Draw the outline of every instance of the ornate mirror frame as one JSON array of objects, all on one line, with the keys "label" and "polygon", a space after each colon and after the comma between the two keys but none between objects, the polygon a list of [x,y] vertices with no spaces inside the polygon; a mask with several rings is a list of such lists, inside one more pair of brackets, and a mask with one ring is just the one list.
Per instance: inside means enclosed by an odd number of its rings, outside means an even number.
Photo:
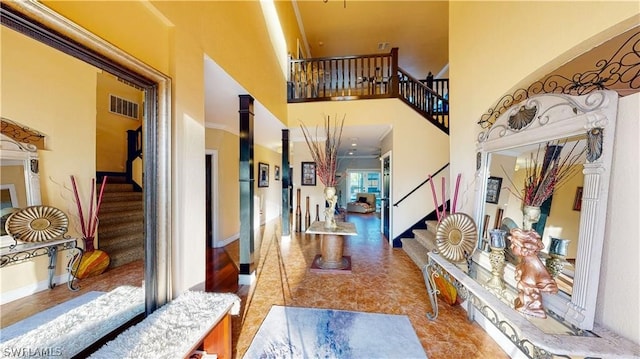
[{"label": "ornate mirror frame", "polygon": [[171,83],[170,78],[146,64],[96,36],[50,9],[43,4],[33,0],[25,1],[2,1],[2,25],[12,29],[141,87],[145,92],[144,144],[143,149],[144,162],[145,258],[144,270],[145,284],[145,313],[149,314],[171,299],[170,276],[171,255],[170,226],[171,195],[170,190],[170,151],[171,147],[170,116]]},{"label": "ornate mirror frame", "polygon": [[3,134],[0,134],[0,159],[21,162],[24,168],[24,172],[26,203],[27,206],[40,205],[41,201],[39,174],[39,162],[37,149],[34,145],[18,142]]},{"label": "ornate mirror frame", "polygon": [[[16,164],[21,163],[24,170],[24,177],[25,200],[26,206],[41,205],[40,181],[39,174],[39,160],[36,145],[18,142],[4,134],[0,134],[0,159],[2,162],[9,161]],[[13,238],[7,234],[0,237],[0,246],[15,244]]]},{"label": "ornate mirror frame", "polygon": [[[545,295],[543,300],[546,307],[580,329],[591,330],[593,327],[600,274],[601,257],[604,240],[607,206],[617,112],[618,94],[613,91],[597,91],[583,96],[572,96],[561,94],[545,94],[530,98],[511,107],[498,118],[493,126],[478,135],[478,146],[474,217],[478,224],[484,216],[485,200],[491,153],[573,136],[587,134],[587,160],[583,168],[584,182],[581,217],[580,218],[578,252],[576,263],[572,297],[563,294]],[[480,250],[483,233],[479,233],[478,249]],[[520,112],[531,114],[527,116],[517,116]]]}]

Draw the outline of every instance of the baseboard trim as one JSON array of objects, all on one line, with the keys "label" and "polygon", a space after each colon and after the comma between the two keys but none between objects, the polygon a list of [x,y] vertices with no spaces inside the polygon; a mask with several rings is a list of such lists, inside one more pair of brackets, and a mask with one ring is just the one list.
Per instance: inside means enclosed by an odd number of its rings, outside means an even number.
[{"label": "baseboard trim", "polygon": [[[0,306],[8,303],[34,294],[49,289],[49,283],[48,279],[46,279],[35,283],[2,293],[0,296]],[[58,285],[67,284],[69,276],[68,273],[63,273],[53,278],[53,283]]]},{"label": "baseboard trim", "polygon": [[223,247],[239,239],[239,233],[236,233],[231,236],[226,238],[225,239],[216,241],[214,248],[218,248]]}]

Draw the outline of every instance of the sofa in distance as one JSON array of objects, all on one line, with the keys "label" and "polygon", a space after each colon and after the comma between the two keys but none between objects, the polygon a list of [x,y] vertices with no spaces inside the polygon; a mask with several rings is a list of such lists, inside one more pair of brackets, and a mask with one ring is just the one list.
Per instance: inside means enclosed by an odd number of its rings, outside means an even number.
[{"label": "sofa in distance", "polygon": [[355,201],[347,203],[347,212],[364,213],[370,213],[376,211],[376,195],[373,193],[357,193]]}]

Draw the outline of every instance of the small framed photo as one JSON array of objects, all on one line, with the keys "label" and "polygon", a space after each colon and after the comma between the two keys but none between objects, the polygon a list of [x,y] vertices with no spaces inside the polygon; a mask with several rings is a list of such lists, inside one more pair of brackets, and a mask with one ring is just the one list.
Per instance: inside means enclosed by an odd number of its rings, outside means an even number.
[{"label": "small framed photo", "polygon": [[316,186],[316,162],[302,162],[301,175],[301,184],[307,186]]},{"label": "small framed photo", "polygon": [[487,203],[498,204],[502,181],[503,178],[490,176],[487,182],[486,201]]},{"label": "small framed photo", "polygon": [[280,179],[280,166],[276,165],[274,167],[274,179],[277,181],[281,180]]},{"label": "small framed photo", "polygon": [[269,165],[265,163],[259,162],[258,181],[258,187],[268,187],[269,185]]},{"label": "small framed photo", "polygon": [[581,211],[581,207],[583,192],[583,187],[577,187],[577,188],[574,200],[573,209],[575,211]]}]

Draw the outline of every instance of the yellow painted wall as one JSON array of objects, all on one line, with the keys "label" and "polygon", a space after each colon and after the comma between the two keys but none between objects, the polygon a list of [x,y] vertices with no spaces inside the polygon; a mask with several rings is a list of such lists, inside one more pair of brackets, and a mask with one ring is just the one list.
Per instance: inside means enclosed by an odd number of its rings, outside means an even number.
[{"label": "yellow painted wall", "polygon": [[[203,60],[205,54],[211,58],[284,123],[287,119],[286,104],[286,82],[270,43],[259,1],[228,1],[184,2],[180,1],[122,2],[97,2],[75,1],[70,2],[44,1],[47,5],[106,40],[171,77],[172,83],[172,227],[173,247],[172,272],[174,293],[177,294],[204,281],[204,251],[205,241],[204,214],[204,170],[203,161],[205,146],[204,89]],[[227,204],[230,208],[237,207],[236,198]],[[288,10],[289,18],[294,12]]]},{"label": "yellow painted wall", "polygon": [[[78,60],[71,58],[4,27],[0,27],[2,66],[2,85],[1,115],[46,134],[46,150],[39,150],[42,203],[60,209],[70,217],[69,236],[79,236],[79,228],[72,194],[63,186],[70,187],[69,175],[76,176],[84,201],[88,201],[91,180],[95,175],[95,165],[96,69]],[[3,293],[43,281],[47,279],[47,262],[45,257],[21,264],[2,268],[0,286]],[[59,255],[57,274],[64,273],[65,255]]]},{"label": "yellow painted wall", "polygon": [[[97,110],[96,133],[96,145],[97,149],[96,166],[97,171],[114,172],[126,172],[127,148],[127,130],[134,130],[142,125],[141,117],[143,110],[144,92],[118,81],[114,76],[104,72],[99,72],[97,78],[97,92],[96,96]],[[137,120],[110,112],[110,95],[114,95],[127,100],[138,104],[139,108],[139,112]]]},{"label": "yellow painted wall", "polygon": [[[463,172],[462,190],[468,194],[462,202],[464,212],[473,213],[476,139],[481,129],[475,122],[504,95],[519,87],[525,87],[574,57],[610,38],[640,23],[640,7],[637,1],[609,1],[605,2],[585,1],[557,2],[533,1],[525,2],[451,1],[449,15],[450,36],[449,41],[450,102],[451,116],[451,153],[452,173]],[[621,249],[619,241],[623,241],[626,246],[635,245],[630,242],[635,232],[628,233],[605,239],[603,253],[603,265],[600,276],[599,307],[595,321],[638,343],[638,327],[628,326],[628,303],[640,301],[638,281],[620,280],[620,273],[638,271],[637,251],[632,255],[624,255],[620,252],[614,252],[613,248]],[[615,196],[617,188],[611,187],[610,195]],[[609,202],[609,210],[617,205]],[[634,309],[633,315],[638,318],[638,311]]]},{"label": "yellow painted wall", "polygon": [[[219,241],[226,241],[237,239],[239,235],[240,224],[239,211],[239,137],[225,130],[206,128],[205,149],[218,151],[218,195],[219,217]],[[255,217],[258,224],[263,224],[280,216],[281,194],[281,180],[276,181],[274,175],[275,165],[281,166],[281,154],[260,145],[254,145],[254,194],[256,202]],[[269,187],[258,187],[258,162],[269,164]]]},{"label": "yellow painted wall", "polygon": [[287,51],[295,58],[297,55],[297,45],[299,39],[300,45],[304,49],[304,45],[302,41],[302,35],[299,30],[293,8],[290,2],[286,1],[275,1],[275,4],[285,37],[287,45]]},{"label": "yellow painted wall", "polygon": [[239,210],[239,136],[223,130],[206,128],[206,132],[205,145],[206,149],[213,149],[218,151],[218,183],[219,227],[219,232],[220,240],[228,240],[238,238],[240,225]]},{"label": "yellow painted wall", "polygon": [[[464,212],[473,213],[473,183],[475,168],[475,147],[477,135],[481,129],[476,123],[484,112],[490,108],[504,95],[519,87],[526,87],[560,65],[598,44],[638,23],[639,6],[637,2],[599,2],[581,1],[573,2],[519,1],[498,2],[494,1],[450,1],[449,22],[450,26],[449,53],[451,128],[451,151],[452,173],[463,172],[463,188],[471,195],[462,203]],[[590,17],[585,21],[586,14],[599,14]]]},{"label": "yellow painted wall", "polygon": [[[435,172],[449,161],[449,138],[437,128],[426,123],[423,117],[397,99],[374,100],[317,102],[289,105],[289,115],[291,127],[299,127],[299,121],[303,121],[310,129],[322,124],[323,115],[340,116],[346,115],[345,127],[359,125],[388,124],[392,126],[392,141],[393,145],[392,164],[392,185],[391,204],[396,202],[427,178],[428,174]],[[395,238],[435,208],[429,185],[423,187],[398,206],[393,208],[393,218],[391,237]],[[303,137],[297,138],[291,137],[295,143],[292,163],[294,170],[294,186],[299,186],[299,172],[302,161],[312,161]],[[309,193],[313,203],[323,203],[322,188],[316,190],[301,185],[303,200]],[[439,197],[441,175],[448,178],[448,171],[437,176],[437,187]]]}]

